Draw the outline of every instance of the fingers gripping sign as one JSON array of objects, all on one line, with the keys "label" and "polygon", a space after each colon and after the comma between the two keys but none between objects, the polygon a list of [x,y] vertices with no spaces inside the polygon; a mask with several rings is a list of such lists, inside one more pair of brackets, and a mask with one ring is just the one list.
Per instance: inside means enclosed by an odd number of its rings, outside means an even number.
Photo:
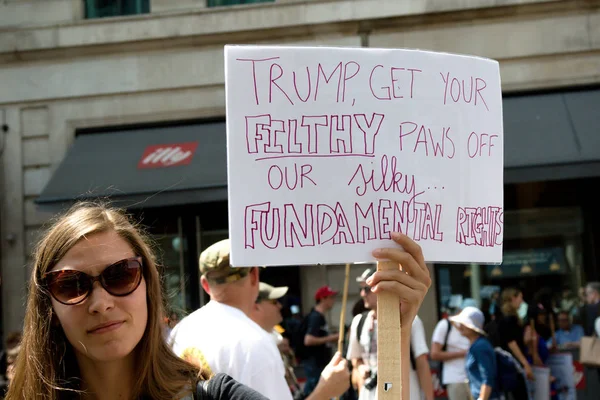
[{"label": "fingers gripping sign", "polygon": [[413,321],[431,284],[431,279],[420,246],[407,236],[399,233],[392,233],[392,239],[402,248],[396,247],[384,248],[375,250],[373,254],[378,260],[378,271],[369,278],[366,282],[378,296],[378,395],[380,399],[402,399],[407,400],[409,396],[409,374],[401,371],[409,371],[409,360],[410,332]]}]

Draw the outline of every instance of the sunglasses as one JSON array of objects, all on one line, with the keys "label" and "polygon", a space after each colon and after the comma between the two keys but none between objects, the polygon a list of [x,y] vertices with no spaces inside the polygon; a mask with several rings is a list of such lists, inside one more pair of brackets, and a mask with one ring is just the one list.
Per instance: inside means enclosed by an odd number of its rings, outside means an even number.
[{"label": "sunglasses", "polygon": [[360,289],[360,293],[362,293],[362,291],[365,291],[366,294],[367,292],[367,294],[371,292],[371,287],[369,286],[364,286],[366,287],[361,287]]},{"label": "sunglasses", "polygon": [[101,285],[109,294],[119,297],[127,296],[136,290],[140,284],[142,279],[142,257],[131,257],[133,258],[124,259],[110,265],[103,270],[101,274],[95,277],[80,271],[70,269],[47,272],[44,276],[45,286],[53,298],[60,303],[67,305],[73,305],[80,304],[88,298],[93,290],[94,281],[99,281]]}]

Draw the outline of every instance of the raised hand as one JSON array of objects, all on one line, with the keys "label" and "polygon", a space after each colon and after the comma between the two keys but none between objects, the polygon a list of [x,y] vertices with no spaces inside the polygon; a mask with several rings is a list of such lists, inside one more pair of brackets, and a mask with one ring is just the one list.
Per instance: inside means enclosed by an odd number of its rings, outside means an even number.
[{"label": "raised hand", "polygon": [[373,256],[382,261],[386,260],[396,262],[399,266],[398,270],[376,271],[366,282],[374,293],[389,292],[396,294],[400,298],[402,325],[410,330],[413,321],[431,284],[430,273],[425,263],[421,247],[409,237],[403,234],[395,232],[391,235],[394,242],[401,246],[397,247],[381,248],[373,251]]}]

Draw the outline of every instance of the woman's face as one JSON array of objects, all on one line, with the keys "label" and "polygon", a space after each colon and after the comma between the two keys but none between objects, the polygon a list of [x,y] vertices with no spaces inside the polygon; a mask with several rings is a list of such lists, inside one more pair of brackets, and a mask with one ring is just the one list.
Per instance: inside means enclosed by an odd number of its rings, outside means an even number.
[{"label": "woman's face", "polygon": [[512,304],[515,310],[518,310],[521,305],[523,302],[523,296],[522,292],[520,292],[512,298]]},{"label": "woman's face", "polygon": [[[147,324],[148,314],[146,296],[146,284],[143,278],[140,284],[129,296],[117,297],[110,294],[96,281],[88,298],[76,305],[65,305],[51,297],[53,308],[68,340],[75,350],[78,360],[86,358],[92,361],[113,361],[133,356],[133,351],[142,338]],[[118,261],[136,256],[129,244],[114,231],[93,234],[82,239],[72,248],[65,255],[52,270],[73,269],[84,272],[92,276],[97,276],[108,266]]]}]

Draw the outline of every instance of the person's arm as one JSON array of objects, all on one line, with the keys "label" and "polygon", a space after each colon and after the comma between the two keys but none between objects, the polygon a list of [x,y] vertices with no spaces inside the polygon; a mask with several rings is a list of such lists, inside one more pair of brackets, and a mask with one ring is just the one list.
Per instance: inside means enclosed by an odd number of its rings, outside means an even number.
[{"label": "person's arm", "polygon": [[477,363],[479,373],[482,383],[480,389],[479,399],[484,400],[488,400],[492,393],[492,389],[497,375],[497,367],[495,361],[495,351],[490,346],[488,349],[480,347],[476,347],[472,353],[476,363]]},{"label": "person's arm", "polygon": [[422,354],[415,359],[416,372],[418,377],[419,383],[426,400],[433,400],[434,396],[433,381],[429,364],[427,354]]},{"label": "person's arm", "polygon": [[330,342],[336,342],[338,339],[338,334],[333,334],[323,337],[317,337],[310,334],[306,334],[304,340],[304,345],[307,346],[317,346],[329,343]]},{"label": "person's arm", "polygon": [[347,360],[351,360],[352,365],[351,380],[352,385],[359,393],[364,385],[364,382],[369,373],[369,369],[367,365],[365,365],[362,359],[362,347],[357,337],[358,325],[361,319],[361,315],[359,314],[353,318],[349,333],[349,338],[348,349],[346,357]]},{"label": "person's arm", "polygon": [[488,400],[490,397],[492,393],[492,387],[486,384],[482,384],[480,388],[480,395],[478,399],[476,400]]},{"label": "person's arm", "polygon": [[347,391],[350,386],[350,374],[348,369],[347,362],[338,352],[324,369],[321,375],[319,382],[314,390],[305,400],[330,400],[331,398],[338,397]]},{"label": "person's arm", "polygon": [[424,395],[426,400],[434,400],[433,382],[428,359],[429,348],[427,346],[424,328],[422,321],[419,317],[415,317],[411,329],[411,347],[415,361],[415,368],[419,382],[419,385]]},{"label": "person's arm", "polygon": [[517,343],[514,340],[508,343],[508,347],[511,352],[516,359],[520,362],[524,369],[528,379],[532,380],[534,379],[533,372],[529,363],[521,351]]},{"label": "person's arm", "polygon": [[452,352],[443,350],[443,343],[447,335],[450,328],[450,324],[446,319],[439,321],[436,326],[432,335],[432,343],[430,357],[433,360],[442,362],[460,358],[464,358],[466,355],[466,350]]},{"label": "person's arm", "polygon": [[351,375],[351,381],[353,386],[359,394],[362,389],[364,385],[366,378],[369,376],[370,372],[369,368],[364,363],[362,359],[353,358],[351,360],[353,368]]},{"label": "person's arm", "polygon": [[447,361],[455,359],[462,358],[466,357],[467,352],[466,350],[450,352],[451,351],[443,351],[442,348],[444,346],[440,343],[432,342],[432,347],[430,356],[432,360],[439,361]]}]

